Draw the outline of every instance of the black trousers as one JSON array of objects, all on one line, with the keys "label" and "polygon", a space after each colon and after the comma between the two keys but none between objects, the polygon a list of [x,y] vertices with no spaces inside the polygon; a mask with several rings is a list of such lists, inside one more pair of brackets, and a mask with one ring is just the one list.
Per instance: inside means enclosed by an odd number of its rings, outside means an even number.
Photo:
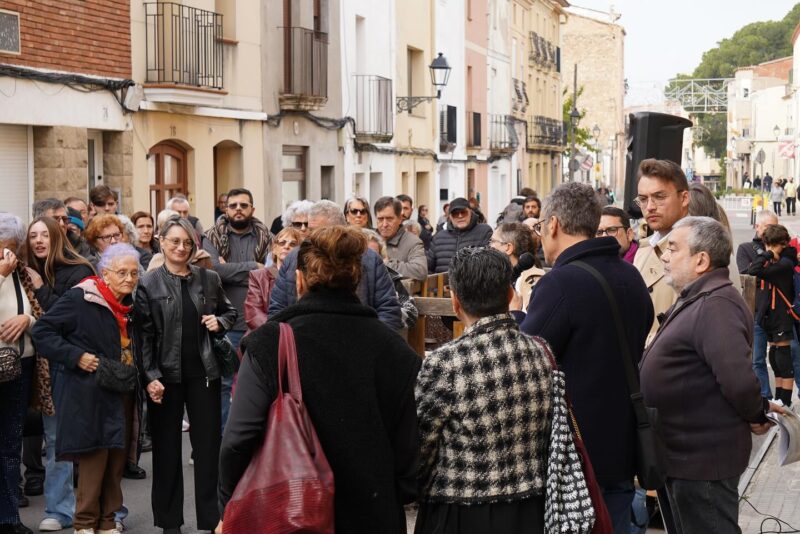
[{"label": "black trousers", "polygon": [[214,530],[219,520],[217,500],[218,466],[221,438],[221,420],[220,379],[207,382],[205,378],[185,379],[181,384],[164,384],[165,390],[161,405],[154,403],[148,398],[148,408],[151,429],[153,470],[152,483],[152,506],[155,526],[163,529],[180,527],[184,523],[183,514],[184,491],[182,471],[181,424],[185,405],[190,422],[190,437],[194,461],[195,500],[198,530]]},{"label": "black trousers", "polygon": [[787,197],[786,199],[787,215],[791,215],[796,213],[795,209],[796,199],[795,197]]}]

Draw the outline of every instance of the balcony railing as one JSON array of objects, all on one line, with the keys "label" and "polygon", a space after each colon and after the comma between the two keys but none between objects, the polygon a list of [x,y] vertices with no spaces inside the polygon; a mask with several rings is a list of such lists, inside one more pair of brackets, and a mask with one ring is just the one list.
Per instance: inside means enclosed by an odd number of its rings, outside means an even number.
[{"label": "balcony railing", "polygon": [[481,113],[471,111],[467,111],[466,115],[467,133],[467,147],[472,148],[478,148],[482,146],[481,126],[482,118]]},{"label": "balcony railing", "polygon": [[439,144],[440,152],[452,152],[457,143],[457,107],[446,105],[440,111],[440,142]]},{"label": "balcony railing", "polygon": [[223,34],[222,15],[217,13],[169,2],[149,2],[145,4],[146,18],[146,82],[176,84],[205,88],[223,89]]},{"label": "balcony railing", "polygon": [[530,42],[529,61],[545,69],[553,69],[557,72],[561,72],[560,57],[560,47],[554,45],[554,44],[535,32],[530,32]]},{"label": "balcony railing", "polygon": [[389,142],[393,136],[393,113],[392,80],[387,78],[373,75],[354,75],[355,95],[355,131],[356,139],[361,142]]},{"label": "balcony railing", "polygon": [[284,27],[284,85],[280,100],[282,109],[299,109],[303,110],[318,109],[324,105],[327,100],[328,36],[324,33],[300,27]]},{"label": "balcony railing", "polygon": [[518,146],[518,138],[514,126],[514,118],[507,115],[490,115],[490,149],[493,154],[498,155],[505,155],[512,154]]},{"label": "balcony railing", "polygon": [[512,92],[512,112],[516,112],[523,114],[526,112],[529,102],[526,90],[526,84],[520,80],[512,77],[513,94]]},{"label": "balcony railing", "polygon": [[542,116],[535,116],[528,122],[528,148],[543,147],[559,147],[563,146],[564,140],[564,130],[562,121]]}]

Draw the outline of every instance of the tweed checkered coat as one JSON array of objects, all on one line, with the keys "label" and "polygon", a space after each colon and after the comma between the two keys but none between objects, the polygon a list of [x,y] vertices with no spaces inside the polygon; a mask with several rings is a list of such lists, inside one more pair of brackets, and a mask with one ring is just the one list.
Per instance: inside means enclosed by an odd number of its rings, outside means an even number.
[{"label": "tweed checkered coat", "polygon": [[452,503],[465,505],[517,500],[544,493],[547,454],[552,412],[552,369],[541,343],[520,332],[514,319],[508,313],[482,318],[466,330],[463,336],[433,351],[423,362],[416,386],[417,411],[421,442],[420,482],[423,501]]}]

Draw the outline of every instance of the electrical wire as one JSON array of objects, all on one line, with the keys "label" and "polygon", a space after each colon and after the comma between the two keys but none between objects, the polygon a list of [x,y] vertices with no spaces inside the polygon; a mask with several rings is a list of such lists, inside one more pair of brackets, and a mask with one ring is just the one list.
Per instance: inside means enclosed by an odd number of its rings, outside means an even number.
[{"label": "electrical wire", "polygon": [[[800,531],[788,523],[773,515],[760,512],[744,495],[739,499],[750,506],[757,514],[765,517],[760,524],[759,534],[785,534],[800,533]],[[765,525],[769,522],[774,522],[776,525],[778,530],[765,530]],[[783,530],[784,525],[791,530]]]}]

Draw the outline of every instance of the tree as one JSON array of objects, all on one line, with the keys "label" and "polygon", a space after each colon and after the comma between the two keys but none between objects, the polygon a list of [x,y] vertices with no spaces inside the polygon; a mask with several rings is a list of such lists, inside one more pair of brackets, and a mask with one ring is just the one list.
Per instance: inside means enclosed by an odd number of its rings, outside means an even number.
[{"label": "tree", "polygon": [[[579,110],[579,116],[578,125],[575,129],[575,142],[577,147],[582,147],[589,151],[595,151],[592,140],[592,135],[589,129],[581,127],[580,125],[586,114],[587,110],[584,108]],[[562,112],[562,119],[568,129],[567,142],[568,146],[571,146],[572,138],[570,137],[571,133],[570,119],[570,115],[573,105],[573,93],[568,90],[568,88],[564,88],[562,92],[563,99]],[[584,91],[584,87],[580,86],[578,90],[578,102],[580,102],[580,98]]]}]

